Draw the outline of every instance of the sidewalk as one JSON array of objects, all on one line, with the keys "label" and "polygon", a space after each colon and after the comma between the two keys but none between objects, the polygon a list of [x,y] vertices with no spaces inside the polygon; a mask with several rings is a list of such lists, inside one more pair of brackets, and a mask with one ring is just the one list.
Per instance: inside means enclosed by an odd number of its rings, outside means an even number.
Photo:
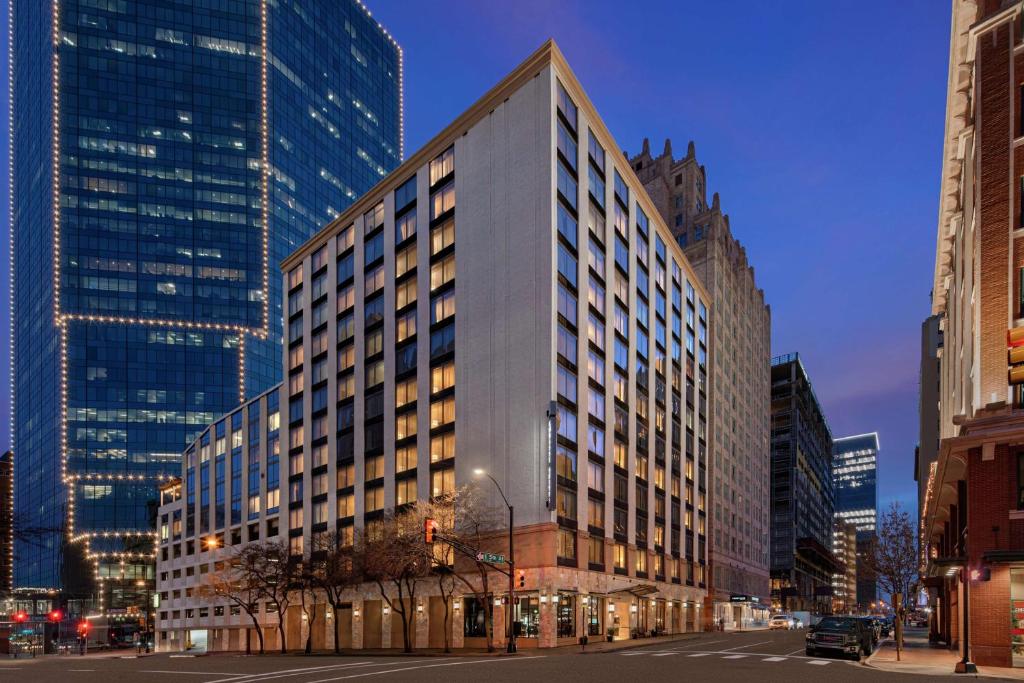
[{"label": "sidewalk", "polygon": [[[954,674],[954,669],[961,656],[958,653],[941,646],[937,647],[929,644],[926,629],[907,629],[904,636],[904,647],[900,654],[900,661],[897,661],[895,641],[891,638],[879,644],[878,649],[865,663],[869,667],[891,672],[919,674],[929,676],[949,676],[968,677],[963,674]],[[978,676],[1018,680],[1024,681],[1024,670],[998,667],[978,667]]]}]

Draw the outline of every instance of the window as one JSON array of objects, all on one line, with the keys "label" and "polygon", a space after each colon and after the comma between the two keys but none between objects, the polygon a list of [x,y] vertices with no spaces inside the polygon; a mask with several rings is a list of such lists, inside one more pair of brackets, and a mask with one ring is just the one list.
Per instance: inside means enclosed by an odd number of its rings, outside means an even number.
[{"label": "window", "polygon": [[299,286],[303,281],[303,273],[302,264],[291,269],[288,274],[288,286],[289,290]]},{"label": "window", "polygon": [[416,301],[417,293],[417,281],[414,277],[396,286],[395,294],[395,308],[399,310]]},{"label": "window", "polygon": [[417,255],[415,242],[396,254],[396,261],[395,278],[400,277],[410,270],[416,267]]},{"label": "window", "polygon": [[448,494],[454,493],[455,485],[454,468],[446,468],[441,470],[437,470],[431,473],[431,496],[436,497]]},{"label": "window", "polygon": [[455,432],[451,432],[431,438],[430,443],[430,462],[434,463],[449,459],[455,456]]},{"label": "window", "polygon": [[574,249],[577,248],[577,221],[560,202],[557,206],[557,225],[559,233]]},{"label": "window", "polygon": [[596,167],[603,172],[605,167],[605,151],[598,141],[592,130],[587,132],[589,132],[588,147],[588,151],[590,158]]},{"label": "window", "polygon": [[337,470],[337,488],[342,489],[355,485],[355,469],[354,464],[350,464],[339,466]]},{"label": "window", "polygon": [[417,432],[417,427],[416,412],[412,411],[397,415],[395,419],[395,440],[401,440],[410,437],[415,436]]},{"label": "window", "polygon": [[396,319],[396,342],[401,342],[416,334],[417,325],[416,310],[411,311]]},{"label": "window", "polygon": [[383,383],[384,379],[384,362],[381,360],[367,365],[366,370],[366,387],[368,388]]},{"label": "window", "polygon": [[557,434],[570,442],[575,444],[577,441],[577,417],[574,411],[559,404],[557,407]]},{"label": "window", "polygon": [[455,189],[454,180],[436,191],[431,196],[431,213],[430,217],[432,221],[455,207]]},{"label": "window", "polygon": [[577,337],[560,323],[558,325],[557,350],[559,354],[574,366],[577,364]]},{"label": "window", "polygon": [[430,178],[429,178],[431,187],[446,176],[454,171],[454,148],[450,147],[430,162],[429,172]]},{"label": "window", "polygon": [[372,238],[364,244],[364,265],[372,263],[383,256],[384,250],[383,232]]},{"label": "window", "polygon": [[338,254],[342,254],[347,250],[353,247],[355,239],[355,234],[354,225],[349,225],[338,234],[336,238],[336,250]]},{"label": "window", "polygon": [[337,311],[341,313],[354,306],[355,300],[355,292],[353,286],[350,285],[339,292],[337,298]]},{"label": "window", "polygon": [[588,522],[589,526],[604,530],[604,501],[588,498]]},{"label": "window", "polygon": [[588,166],[588,175],[589,191],[591,196],[603,210],[605,206],[605,181],[600,177],[599,172],[592,166]]},{"label": "window", "polygon": [[400,480],[395,483],[395,505],[401,505],[417,501],[416,479],[408,479]]},{"label": "window", "polygon": [[[604,429],[592,423],[588,424],[587,445],[590,452],[603,458],[605,455],[605,434]],[[601,420],[603,423],[603,416]]]},{"label": "window", "polygon": [[[604,540],[600,537],[591,537],[588,542],[588,563],[594,565],[604,565]],[[596,623],[590,623],[590,635],[600,635],[600,617],[595,616]],[[592,522],[592,526],[596,526]]]},{"label": "window", "polygon": [[575,288],[577,287],[577,263],[576,259],[563,244],[558,244],[558,259],[557,259],[558,273],[570,284]]},{"label": "window", "polygon": [[396,465],[395,470],[397,474],[417,467],[417,449],[415,445],[411,445],[403,447],[396,448],[395,461]]},{"label": "window", "polygon": [[556,93],[558,111],[564,116],[570,127],[574,132],[577,127],[577,108],[568,95],[561,83],[557,81],[557,95]]},{"label": "window", "polygon": [[577,324],[577,301],[576,296],[569,291],[565,286],[559,282],[557,296],[557,312],[568,322],[575,327]]},{"label": "window", "polygon": [[[617,170],[614,173],[614,191],[617,199],[625,205],[628,206],[629,198],[629,191],[627,186]],[[642,230],[645,235],[647,230]]]},{"label": "window", "polygon": [[379,266],[369,271],[365,276],[365,296],[368,297],[380,290],[384,285],[384,266]]},{"label": "window", "polygon": [[454,362],[449,362],[439,366],[435,367],[431,369],[431,393],[434,394],[454,386],[455,378],[455,369]]},{"label": "window", "polygon": [[455,276],[455,258],[453,253],[440,261],[432,264],[430,276],[431,290],[436,289],[442,285],[453,280]]},{"label": "window", "polygon": [[638,573],[646,574],[647,570],[647,553],[645,549],[637,548],[635,555],[635,571]]},{"label": "window", "polygon": [[605,288],[597,279],[593,274],[589,274],[588,301],[590,305],[603,315],[605,306]]},{"label": "window", "polygon": [[414,175],[397,188],[394,193],[395,207],[397,213],[413,202],[416,198],[416,176]]},{"label": "window", "polygon": [[432,359],[454,351],[455,331],[455,327],[454,323],[448,323],[443,327],[431,333],[430,340],[430,355]]},{"label": "window", "polygon": [[365,473],[364,480],[368,482],[384,477],[384,459],[383,454],[365,458]]},{"label": "window", "polygon": [[355,360],[355,345],[350,344],[338,350],[338,371],[343,371],[353,367]]},{"label": "window", "polygon": [[[558,443],[556,454],[556,475],[570,481],[577,481],[577,454],[573,449]],[[573,504],[573,510],[575,510],[575,504]],[[575,519],[575,514],[571,517]]]},{"label": "window", "polygon": [[[557,550],[559,558],[572,560],[576,560],[576,535],[574,531],[570,529],[564,529],[560,528],[558,533]],[[573,510],[575,514],[575,507]]]},{"label": "window", "polygon": [[588,245],[589,263],[590,266],[603,280],[605,276],[605,256],[603,248],[593,240],[590,240]]},{"label": "window", "polygon": [[[603,466],[598,463],[592,462],[588,462],[588,484],[589,488],[595,491],[601,492],[605,492],[605,483],[604,470]],[[603,511],[599,516],[602,520],[600,525],[603,529]],[[596,521],[591,521],[591,525],[598,525]],[[595,520],[595,516],[592,512],[591,520]],[[602,507],[603,509],[603,503],[600,503]]]},{"label": "window", "polygon": [[431,324],[435,324],[447,319],[455,314],[455,292],[452,290],[432,298],[431,307]]},{"label": "window", "polygon": [[371,357],[383,352],[383,330],[378,329],[371,332],[366,335],[365,353],[366,357]]},{"label": "window", "polygon": [[353,516],[355,513],[355,498],[353,494],[347,494],[345,495],[339,495],[337,499],[337,516],[339,519]]},{"label": "window", "polygon": [[430,403],[430,428],[433,429],[450,424],[455,421],[455,401],[454,397],[450,396],[438,401]]},{"label": "window", "polygon": [[431,230],[431,256],[448,247],[454,243],[455,224],[454,218],[450,218]]},{"label": "window", "polygon": [[396,398],[395,405],[397,409],[410,403],[415,401],[417,397],[416,380],[415,377],[396,384]]},{"label": "window", "polygon": [[559,193],[574,211],[577,207],[577,185],[576,181],[560,161],[557,165],[557,188]]},{"label": "window", "polygon": [[577,167],[577,160],[578,154],[576,141],[573,135],[569,132],[561,121],[557,121],[557,148],[565,160],[574,171]]},{"label": "window", "polygon": [[605,363],[603,357],[591,349],[588,353],[588,377],[595,382],[603,386],[605,383],[604,377],[605,373]]},{"label": "window", "polygon": [[364,508],[365,512],[373,512],[383,510],[384,504],[384,488],[381,486],[367,489],[366,488],[364,500]]},{"label": "window", "polygon": [[613,548],[613,556],[614,568],[618,570],[625,570],[627,565],[627,554],[626,545],[622,543],[616,543]]},{"label": "window", "polygon": [[560,364],[557,367],[557,390],[558,394],[573,403],[577,402],[577,379],[574,373]]},{"label": "window", "polygon": [[364,214],[364,235],[371,233],[374,230],[382,226],[384,221],[384,215],[383,202],[379,202],[374,208]]}]

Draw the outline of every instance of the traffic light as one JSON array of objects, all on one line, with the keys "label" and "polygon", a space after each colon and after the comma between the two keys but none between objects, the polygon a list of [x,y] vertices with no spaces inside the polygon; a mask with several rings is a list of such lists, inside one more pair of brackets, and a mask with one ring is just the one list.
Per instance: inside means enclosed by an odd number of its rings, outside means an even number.
[{"label": "traffic light", "polygon": [[86,620],[83,620],[78,623],[77,628],[77,632],[80,638],[85,638],[88,634],[91,627],[90,623]]},{"label": "traffic light", "polygon": [[525,588],[525,570],[519,570],[518,583],[518,588]]},{"label": "traffic light", "polygon": [[59,609],[55,609],[48,613],[48,620],[53,623],[57,623],[61,621],[63,617],[63,612]]},{"label": "traffic light", "polygon": [[436,527],[436,523],[434,519],[430,518],[426,518],[424,522],[425,536],[425,542],[428,544],[432,544],[434,541],[434,536]]},{"label": "traffic light", "polygon": [[19,610],[12,615],[12,619],[15,623],[22,624],[29,618],[27,612],[23,610]]}]

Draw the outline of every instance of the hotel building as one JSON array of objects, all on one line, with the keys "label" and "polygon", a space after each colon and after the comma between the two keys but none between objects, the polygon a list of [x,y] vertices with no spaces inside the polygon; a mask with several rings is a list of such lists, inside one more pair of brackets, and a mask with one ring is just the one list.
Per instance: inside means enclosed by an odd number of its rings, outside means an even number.
[{"label": "hotel building", "polygon": [[[215,422],[186,452],[180,481],[169,486],[159,513],[159,647],[169,651],[204,640],[210,649],[242,649],[247,621],[228,607],[197,597],[202,581],[241,544],[286,538],[296,556],[307,552],[314,535],[336,528],[349,537],[393,508],[473,485],[476,468],[493,475],[515,507],[516,569],[525,573],[512,610],[523,628],[520,647],[575,643],[578,636],[628,638],[638,633],[700,630],[707,567],[707,294],[554,42],[548,42],[438,135],[282,264],[286,302],[283,385]],[[333,642],[325,632],[340,626],[345,647],[397,647],[400,629],[373,584],[354,592],[339,625],[314,625],[314,644]],[[452,637],[456,647],[482,643],[476,598],[456,595]],[[440,642],[439,595],[417,607],[417,647]],[[283,626],[292,645],[307,626],[294,611]],[[505,606],[495,607],[496,638],[501,642]],[[208,550],[202,540],[208,533],[223,539],[223,547]],[[273,644],[277,616],[265,614]],[[496,505],[501,500],[490,485],[483,489]]]},{"label": "hotel building", "polygon": [[709,464],[711,515],[709,588],[714,602],[714,620],[730,628],[747,626],[766,619],[770,593],[768,557],[770,477],[770,348],[771,312],[741,243],[733,236],[728,215],[722,212],[717,192],[707,200],[707,176],[704,166],[697,162],[694,143],[689,143],[685,157],[674,159],[670,140],[666,140],[663,153],[653,158],[646,138],[639,153],[630,162],[712,300],[710,327],[712,417],[709,426],[714,456]]},{"label": "hotel building", "polygon": [[398,164],[401,158],[401,50],[358,0],[238,0],[231,2],[168,3],[164,0],[14,0],[9,12],[11,38],[13,398],[15,492],[23,525],[34,533],[15,542],[14,586],[61,590],[61,599],[101,597],[96,606],[120,610],[139,607],[153,586],[154,518],[158,484],[178,472],[182,449],[213,419],[281,380],[280,261]]},{"label": "hotel building", "polygon": [[952,4],[947,96],[931,313],[940,317],[939,446],[935,464],[928,464],[920,530],[924,553],[922,570],[934,610],[931,638],[959,651],[962,658],[985,666],[1024,667],[1024,442],[1024,99],[1024,19],[1021,2],[955,0]]}]

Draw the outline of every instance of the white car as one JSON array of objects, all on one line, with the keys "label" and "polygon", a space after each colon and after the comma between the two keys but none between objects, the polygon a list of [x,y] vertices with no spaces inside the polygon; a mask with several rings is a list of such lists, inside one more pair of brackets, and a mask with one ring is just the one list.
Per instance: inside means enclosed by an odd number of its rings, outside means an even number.
[{"label": "white car", "polygon": [[769,622],[769,629],[772,630],[780,629],[787,630],[794,630],[797,626],[797,621],[793,616],[786,614],[779,614],[772,616]]}]

